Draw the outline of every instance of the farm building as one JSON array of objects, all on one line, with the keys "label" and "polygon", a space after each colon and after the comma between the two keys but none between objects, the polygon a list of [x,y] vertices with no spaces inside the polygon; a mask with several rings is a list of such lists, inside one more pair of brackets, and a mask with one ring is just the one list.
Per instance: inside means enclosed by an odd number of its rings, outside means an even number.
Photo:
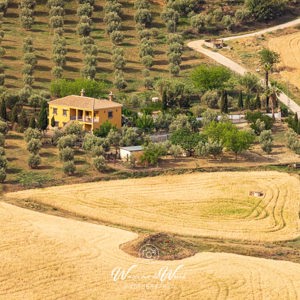
[{"label": "farm building", "polygon": [[121,160],[126,161],[130,161],[128,160],[132,157],[137,158],[141,156],[143,152],[143,150],[142,146],[131,146],[127,147],[121,147],[120,150],[120,156]]},{"label": "farm building", "polygon": [[54,116],[55,123],[55,127],[61,128],[73,121],[76,121],[80,123],[86,131],[92,131],[100,127],[103,123],[107,121],[118,128],[121,128],[122,122],[122,105],[113,101],[113,97],[112,92],[109,96],[109,100],[103,99],[97,99],[84,96],[84,91],[82,91],[80,96],[76,95],[72,95],[57,99],[49,102],[49,124],[51,120]]}]

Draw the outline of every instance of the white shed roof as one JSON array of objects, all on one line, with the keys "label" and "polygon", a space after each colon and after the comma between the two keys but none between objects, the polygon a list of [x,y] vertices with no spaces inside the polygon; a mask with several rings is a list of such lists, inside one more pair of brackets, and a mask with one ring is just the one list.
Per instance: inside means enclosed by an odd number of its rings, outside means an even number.
[{"label": "white shed roof", "polygon": [[143,147],[141,146],[130,146],[126,147],[122,147],[119,149],[124,150],[130,152],[135,152],[144,150],[143,149]]}]

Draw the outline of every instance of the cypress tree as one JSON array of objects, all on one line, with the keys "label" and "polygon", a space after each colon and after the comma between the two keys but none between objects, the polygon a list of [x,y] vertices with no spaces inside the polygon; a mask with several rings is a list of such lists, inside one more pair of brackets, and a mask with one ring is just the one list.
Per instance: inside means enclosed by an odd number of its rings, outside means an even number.
[{"label": "cypress tree", "polygon": [[52,116],[51,121],[51,127],[55,127],[55,118],[56,117]]},{"label": "cypress tree", "polygon": [[295,124],[298,124],[298,120],[299,122],[298,117],[297,111],[294,116],[294,120]]},{"label": "cypress tree", "polygon": [[245,108],[248,109],[250,108],[251,103],[250,99],[250,95],[247,95],[245,103]]},{"label": "cypress tree", "polygon": [[48,125],[48,119],[47,106],[47,102],[45,101],[42,102],[41,110],[39,114],[38,121],[38,128],[43,131],[45,131],[47,129]]},{"label": "cypress tree", "polygon": [[257,109],[261,109],[261,101],[260,96],[257,92],[257,95],[255,101],[255,108]]},{"label": "cypress tree", "polygon": [[15,105],[12,110],[11,115],[11,122],[14,123],[18,123],[18,107]]},{"label": "cypress tree", "polygon": [[168,106],[168,98],[166,89],[164,89],[162,95],[162,108],[164,112],[167,108]]},{"label": "cypress tree", "polygon": [[227,115],[228,111],[228,95],[226,91],[224,91],[222,92],[221,101],[221,111],[222,113],[226,113]]},{"label": "cypress tree", "polygon": [[36,121],[34,116],[33,116],[30,118],[29,127],[35,129],[36,127]]},{"label": "cypress tree", "polygon": [[243,100],[243,93],[244,92],[240,91],[238,104],[238,108],[243,109],[244,105]]},{"label": "cypress tree", "polygon": [[292,122],[291,123],[291,127],[297,134],[298,132],[299,123],[297,111],[294,115],[294,118]]},{"label": "cypress tree", "polygon": [[5,100],[4,99],[1,101],[0,112],[0,118],[1,118],[6,121],[7,119],[6,104]]},{"label": "cypress tree", "polygon": [[23,128],[27,128],[29,124],[27,116],[25,111],[22,109],[21,113],[19,117],[19,125]]}]

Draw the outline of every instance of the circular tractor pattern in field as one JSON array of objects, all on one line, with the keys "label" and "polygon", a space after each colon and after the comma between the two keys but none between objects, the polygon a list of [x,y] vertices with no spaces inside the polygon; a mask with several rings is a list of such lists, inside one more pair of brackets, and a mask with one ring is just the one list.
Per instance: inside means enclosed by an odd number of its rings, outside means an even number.
[{"label": "circular tractor pattern in field", "polygon": [[[138,238],[136,234],[119,229],[42,214],[3,203],[0,203],[0,222],[1,234],[0,257],[1,262],[0,277],[0,299],[134,299],[278,299],[298,299],[300,295],[300,265],[291,262],[277,261],[231,254],[219,253],[199,253],[192,257],[178,261],[163,261],[143,259],[131,256],[119,249],[119,244]],[[167,273],[172,274],[167,279],[163,274]]]},{"label": "circular tractor pattern in field", "polygon": [[[196,173],[184,175],[164,176],[150,178],[121,180],[108,182],[91,183],[24,191],[8,194],[7,197],[20,201],[28,199],[51,206],[112,225],[122,226],[126,228],[137,228],[161,232],[167,232],[176,234],[262,241],[276,241],[292,239],[300,235],[299,207],[300,203],[299,177],[277,172],[217,172],[215,173]],[[262,198],[248,195],[253,191],[263,192]]]}]

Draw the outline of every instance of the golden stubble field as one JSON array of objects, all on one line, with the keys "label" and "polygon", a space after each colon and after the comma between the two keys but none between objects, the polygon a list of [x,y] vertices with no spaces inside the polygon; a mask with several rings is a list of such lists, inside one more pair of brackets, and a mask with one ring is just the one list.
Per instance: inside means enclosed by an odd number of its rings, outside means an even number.
[{"label": "golden stubble field", "polygon": [[[30,190],[6,194],[6,198],[21,201],[28,199],[48,205],[108,224],[121,226],[125,228],[134,228],[159,232],[163,231],[188,236],[201,236],[260,241],[274,241],[287,240],[299,237],[300,233],[299,208],[300,204],[299,177],[273,171],[267,172],[234,172],[196,173],[184,175],[162,176],[150,178],[122,180],[53,187],[44,189]],[[249,196],[249,191],[259,191],[265,194],[260,198]]]},{"label": "golden stubble field", "polygon": [[[119,249],[119,244],[136,238],[136,234],[123,230],[42,214],[0,202],[0,222],[1,234],[0,257],[1,262],[0,277],[0,299],[111,299],[247,299],[296,299],[300,297],[300,265],[295,263],[262,259],[222,253],[200,253],[192,257],[179,261],[164,261],[148,260],[132,257]],[[168,279],[158,276],[160,270],[166,270],[175,272],[175,276]],[[129,271],[122,281],[117,275],[118,270]]]},{"label": "golden stubble field", "polygon": [[300,89],[300,31],[298,31],[293,33],[271,38],[268,42],[268,47],[274,51],[279,52],[281,59],[281,61],[279,65],[281,68],[280,74],[282,78],[286,80],[292,84]]}]

